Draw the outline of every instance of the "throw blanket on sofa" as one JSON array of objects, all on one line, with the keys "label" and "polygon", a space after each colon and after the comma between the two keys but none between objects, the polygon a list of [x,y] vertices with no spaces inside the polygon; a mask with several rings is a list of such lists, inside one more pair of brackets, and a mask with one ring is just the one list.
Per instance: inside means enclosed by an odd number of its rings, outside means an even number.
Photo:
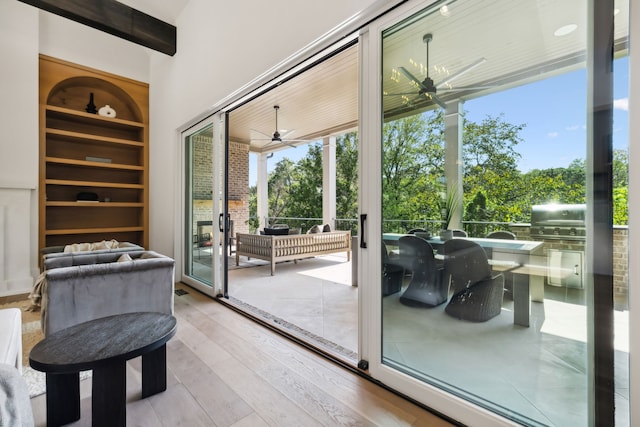
[{"label": "throw blanket on sofa", "polygon": [[26,311],[38,311],[42,304],[42,296],[44,292],[46,285],[46,277],[45,272],[41,272],[39,276],[34,285],[31,292],[28,297],[32,302],[31,306]]},{"label": "throw blanket on sofa", "polygon": [[119,247],[119,242],[114,239],[107,241],[108,240],[103,240],[99,242],[87,243],[78,243],[66,245],[64,249],[64,253],[70,253],[84,251],[89,251],[107,249],[114,249]]},{"label": "throw blanket on sofa", "polygon": [[0,425],[5,426],[14,426],[21,427],[34,425],[32,409],[26,382],[15,367],[4,364],[0,364]]}]

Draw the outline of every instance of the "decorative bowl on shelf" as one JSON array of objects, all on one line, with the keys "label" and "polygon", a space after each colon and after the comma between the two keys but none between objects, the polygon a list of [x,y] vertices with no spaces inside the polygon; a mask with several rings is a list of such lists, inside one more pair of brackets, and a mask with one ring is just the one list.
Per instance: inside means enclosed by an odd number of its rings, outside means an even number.
[{"label": "decorative bowl on shelf", "polygon": [[112,118],[116,118],[116,111],[111,107],[107,104],[99,109],[97,113],[101,116]]}]

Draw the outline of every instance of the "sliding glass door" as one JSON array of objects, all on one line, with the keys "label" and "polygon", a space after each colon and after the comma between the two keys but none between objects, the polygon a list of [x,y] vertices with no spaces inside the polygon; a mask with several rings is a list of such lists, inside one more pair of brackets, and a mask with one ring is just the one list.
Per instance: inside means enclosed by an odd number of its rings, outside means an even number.
[{"label": "sliding glass door", "polygon": [[208,121],[189,129],[183,133],[184,189],[184,210],[183,271],[183,281],[210,295],[216,295],[221,287],[220,273],[223,264],[222,255],[226,249],[222,238],[224,230],[218,219],[222,210],[221,173],[213,173],[220,170],[221,162],[219,129],[216,122]]},{"label": "sliding glass door", "polygon": [[[613,205],[613,187],[626,188],[627,115],[614,115],[613,91],[626,100],[625,78],[614,79],[611,69],[627,73],[628,3],[619,2],[537,2],[507,0],[490,2],[458,1],[411,3],[379,20],[363,35],[364,57],[363,104],[370,106],[361,113],[368,170],[363,170],[364,182],[373,183],[365,201],[362,282],[375,284],[364,297],[372,323],[364,354],[373,375],[401,391],[467,424],[492,425],[510,420],[527,425],[613,425],[614,399],[618,399],[615,423],[628,424],[627,368],[613,370],[614,357],[625,367],[629,347],[623,338],[613,346],[614,326],[626,329],[627,296],[617,294],[614,306],[614,279],[626,276],[626,266],[613,267],[614,239],[624,235],[626,204]],[[622,132],[613,133],[614,117]]]}]

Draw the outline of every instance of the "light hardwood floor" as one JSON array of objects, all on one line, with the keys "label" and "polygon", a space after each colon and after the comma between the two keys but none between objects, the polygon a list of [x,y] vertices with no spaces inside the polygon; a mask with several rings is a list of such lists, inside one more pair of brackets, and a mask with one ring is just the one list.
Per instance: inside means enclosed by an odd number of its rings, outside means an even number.
[{"label": "light hardwood floor", "polygon": [[[290,341],[190,288],[177,284],[189,293],[175,298],[175,313],[178,320],[178,333],[167,344],[168,371],[167,376],[168,387],[166,392],[140,400],[140,358],[129,361],[127,369],[127,426],[279,426],[426,426],[443,427],[452,425],[404,399]],[[81,381],[81,419],[71,426],[91,426],[91,379]],[[46,401],[44,395],[31,399],[37,426],[46,426]]]}]

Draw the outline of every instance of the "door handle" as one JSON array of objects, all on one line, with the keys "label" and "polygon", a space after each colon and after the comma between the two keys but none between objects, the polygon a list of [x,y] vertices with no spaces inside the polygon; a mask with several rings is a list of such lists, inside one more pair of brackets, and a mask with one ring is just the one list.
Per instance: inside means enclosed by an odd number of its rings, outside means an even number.
[{"label": "door handle", "polygon": [[223,229],[223,222],[224,214],[222,213],[220,213],[219,218],[219,231],[221,232],[225,231]]},{"label": "door handle", "polygon": [[367,218],[367,214],[361,214],[360,217],[360,248],[367,248],[367,244],[364,237],[364,224]]}]

